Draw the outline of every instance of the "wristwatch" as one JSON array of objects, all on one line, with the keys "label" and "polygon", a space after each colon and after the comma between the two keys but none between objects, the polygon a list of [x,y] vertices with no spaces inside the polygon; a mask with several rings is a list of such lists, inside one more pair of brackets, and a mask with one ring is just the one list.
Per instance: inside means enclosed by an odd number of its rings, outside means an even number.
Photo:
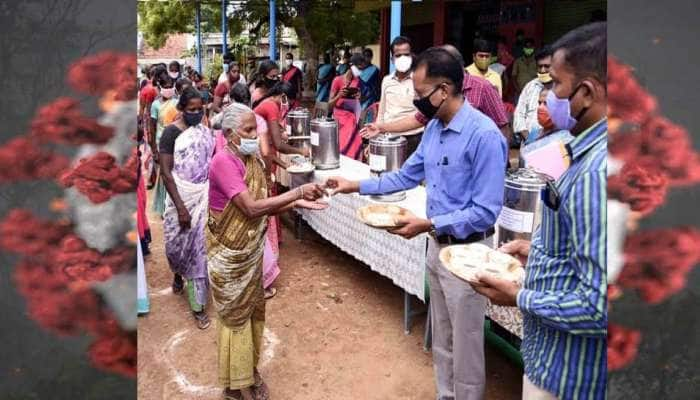
[{"label": "wristwatch", "polygon": [[428,233],[435,238],[437,238],[437,232],[435,227],[435,223],[433,219],[431,217],[430,222],[431,224],[430,229]]}]

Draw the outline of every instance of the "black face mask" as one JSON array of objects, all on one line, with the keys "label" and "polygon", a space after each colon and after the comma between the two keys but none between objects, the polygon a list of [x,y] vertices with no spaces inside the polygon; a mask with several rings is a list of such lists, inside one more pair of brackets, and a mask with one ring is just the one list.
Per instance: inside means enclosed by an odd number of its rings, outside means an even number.
[{"label": "black face mask", "polygon": [[431,103],[430,98],[440,87],[442,84],[438,85],[426,96],[413,101],[414,106],[428,119],[433,119],[435,115],[446,99],[442,100],[439,105],[436,106]]},{"label": "black face mask", "polygon": [[187,126],[195,126],[199,124],[203,118],[204,112],[202,111],[198,111],[200,112],[193,113],[185,112],[183,113],[183,117],[184,121]]},{"label": "black face mask", "polygon": [[279,82],[279,79],[273,79],[265,77],[265,86],[268,88],[272,88],[275,84]]}]

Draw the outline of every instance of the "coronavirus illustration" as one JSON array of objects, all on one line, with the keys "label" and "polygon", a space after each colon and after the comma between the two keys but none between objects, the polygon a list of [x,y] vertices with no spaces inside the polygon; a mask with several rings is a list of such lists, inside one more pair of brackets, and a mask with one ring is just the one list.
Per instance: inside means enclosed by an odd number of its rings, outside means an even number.
[{"label": "coronavirus illustration", "polygon": [[[671,227],[639,231],[639,221],[652,215],[654,211],[665,203],[668,191],[700,183],[700,154],[694,149],[691,137],[686,129],[660,114],[657,99],[640,85],[631,67],[610,56],[608,60],[608,104],[609,130],[608,203],[609,259],[608,268],[609,282],[608,295],[610,307],[614,307],[614,301],[629,292],[635,291],[640,299],[650,305],[662,303],[686,288],[687,276],[700,261],[700,230],[692,227]],[[644,339],[642,333],[634,329],[610,323],[608,330],[608,370],[620,369],[634,361],[639,345]]]},{"label": "coronavirus illustration", "polygon": [[40,179],[64,188],[63,195],[46,206],[52,213],[50,217],[36,215],[28,209],[12,209],[0,219],[0,249],[17,255],[19,261],[12,267],[14,282],[19,293],[26,298],[28,316],[41,327],[59,336],[89,335],[94,338],[85,355],[97,368],[130,377],[136,376],[136,337],[132,327],[125,326],[95,287],[135,268],[135,219],[138,159],[133,138],[136,132],[136,57],[132,54],[108,51],[78,59],[67,71],[67,82],[73,90],[82,95],[94,96],[102,113],[97,119],[81,111],[81,101],[71,97],[61,97],[38,108],[26,133],[0,145],[0,185]]}]

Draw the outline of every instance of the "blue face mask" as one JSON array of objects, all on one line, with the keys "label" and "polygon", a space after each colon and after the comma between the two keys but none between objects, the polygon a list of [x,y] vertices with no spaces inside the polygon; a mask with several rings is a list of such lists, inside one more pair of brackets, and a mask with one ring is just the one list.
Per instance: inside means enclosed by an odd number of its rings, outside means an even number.
[{"label": "blue face mask", "polygon": [[200,112],[193,113],[185,112],[183,113],[183,117],[184,121],[187,126],[194,126],[199,125],[201,121],[203,118],[204,112],[202,111],[198,111]]},{"label": "blue face mask", "polygon": [[579,84],[573,92],[568,98],[558,98],[552,89],[547,93],[546,106],[551,119],[555,127],[560,130],[566,130],[571,131],[575,126],[587,110],[587,108],[582,109],[575,118],[571,116],[571,109],[570,101],[576,94],[582,85]]},{"label": "blue face mask", "polygon": [[244,155],[252,155],[258,153],[259,147],[259,143],[257,139],[252,139],[240,138],[241,142],[237,147],[239,152]]}]

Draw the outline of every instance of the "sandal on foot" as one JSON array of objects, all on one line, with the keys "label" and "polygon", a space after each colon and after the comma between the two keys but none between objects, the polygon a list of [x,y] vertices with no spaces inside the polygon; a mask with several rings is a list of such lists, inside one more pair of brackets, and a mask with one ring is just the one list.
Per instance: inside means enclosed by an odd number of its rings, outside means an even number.
[{"label": "sandal on foot", "polygon": [[224,398],[226,400],[243,400],[243,396],[241,392],[238,390],[232,390],[228,388],[225,388],[223,392]]},{"label": "sandal on foot", "polygon": [[270,398],[269,390],[267,386],[263,381],[260,386],[253,386],[252,388],[252,392],[255,400],[269,400]]},{"label": "sandal on foot", "polygon": [[[225,400],[245,400],[249,399],[256,400],[257,398],[253,392],[252,388],[248,388],[241,390],[233,390],[229,388],[225,388],[224,393],[223,392]],[[245,394],[244,392],[245,389]]]},{"label": "sandal on foot", "polygon": [[269,400],[270,396],[269,394],[269,390],[256,368],[254,371],[254,376],[255,382],[252,388],[253,393],[256,400]]},{"label": "sandal on foot", "polygon": [[196,321],[197,327],[202,330],[207,329],[210,325],[210,320],[208,316],[205,312],[194,312],[194,317]]},{"label": "sandal on foot", "polygon": [[264,297],[266,300],[269,299],[273,298],[277,293],[277,289],[275,288],[264,289]]}]

